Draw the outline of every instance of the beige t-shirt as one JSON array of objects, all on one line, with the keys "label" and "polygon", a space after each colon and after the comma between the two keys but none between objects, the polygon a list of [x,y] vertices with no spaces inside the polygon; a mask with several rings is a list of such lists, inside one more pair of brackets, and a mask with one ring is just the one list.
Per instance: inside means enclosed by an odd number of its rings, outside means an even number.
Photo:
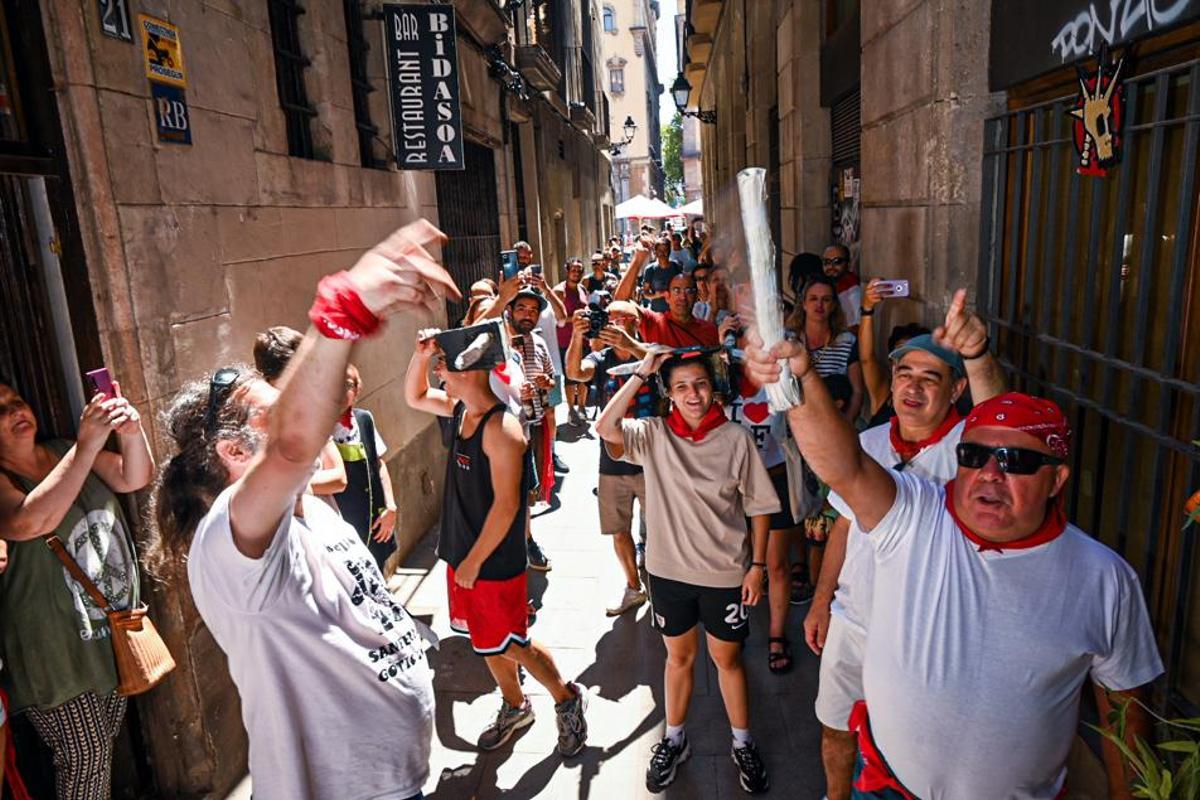
[{"label": "beige t-shirt", "polygon": [[645,467],[647,536],[646,567],[651,575],[694,585],[721,588],[740,586],[751,556],[746,517],[778,513],[782,507],[770,478],[757,452],[751,434],[741,425],[725,423],[696,443],[672,433],[663,417],[621,421],[624,450],[622,460]]}]

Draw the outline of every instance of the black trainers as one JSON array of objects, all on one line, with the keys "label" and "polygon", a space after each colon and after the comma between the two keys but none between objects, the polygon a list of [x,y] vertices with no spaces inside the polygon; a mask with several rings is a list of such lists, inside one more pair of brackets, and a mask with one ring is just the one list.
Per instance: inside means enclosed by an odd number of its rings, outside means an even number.
[{"label": "black trainers", "polygon": [[732,758],[738,770],[740,784],[744,791],[753,794],[766,792],[770,786],[766,768],[754,744],[750,744],[743,747],[733,747],[732,752]]},{"label": "black trainers", "polygon": [[532,537],[527,538],[527,546],[528,568],[534,570],[544,572],[551,570],[551,565],[549,560],[540,547]]},{"label": "black trainers", "polygon": [[789,604],[798,606],[805,605],[812,601],[815,593],[815,587],[806,580],[801,582],[793,581],[790,590]]},{"label": "black trainers", "polygon": [[555,472],[566,474],[570,472],[569,466],[556,454],[553,454],[553,465]]},{"label": "black trainers", "polygon": [[652,756],[646,774],[646,786],[649,791],[654,793],[661,792],[671,784],[675,779],[678,767],[690,757],[690,747],[685,734],[680,745],[676,746],[666,737],[652,747]]}]

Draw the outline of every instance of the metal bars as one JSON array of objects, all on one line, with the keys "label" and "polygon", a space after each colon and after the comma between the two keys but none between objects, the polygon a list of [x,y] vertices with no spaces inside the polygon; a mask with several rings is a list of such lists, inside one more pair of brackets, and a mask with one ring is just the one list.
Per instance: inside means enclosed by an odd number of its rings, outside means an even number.
[{"label": "metal bars", "polygon": [[983,203],[980,228],[979,307],[993,328],[1005,366],[1016,378],[1016,386],[1056,398],[1074,423],[1073,473],[1067,510],[1072,521],[1121,552],[1138,569],[1168,664],[1167,692],[1177,709],[1200,706],[1200,634],[1192,632],[1193,559],[1197,556],[1191,532],[1181,533],[1183,500],[1200,486],[1200,448],[1191,443],[1200,433],[1200,288],[1200,258],[1188,249],[1196,238],[1200,114],[1200,62],[1188,62],[1126,80],[1121,162],[1104,178],[1078,176],[1068,97],[1012,111],[987,121],[984,130]]},{"label": "metal bars", "polygon": [[438,171],[436,175],[439,226],[450,240],[442,247],[442,260],[464,297],[464,302],[447,302],[448,327],[456,327],[467,309],[471,284],[481,279],[498,277],[501,245],[494,154],[491,149],[466,141],[464,145],[465,170],[459,171]]},{"label": "metal bars", "polygon": [[368,78],[368,58],[370,47],[365,32],[365,21],[362,14],[361,0],[343,0],[352,98],[359,148],[360,164],[364,167],[378,169],[386,168],[388,162],[375,156],[375,144],[379,139],[379,128],[373,124],[370,109],[370,93],[376,90]]},{"label": "metal bars", "polygon": [[309,104],[304,75],[311,62],[302,52],[299,33],[299,17],[306,12],[297,0],[268,0],[268,4],[276,73],[277,90],[281,107],[284,111],[288,142],[289,155],[309,159],[317,158],[310,123],[318,112]]}]

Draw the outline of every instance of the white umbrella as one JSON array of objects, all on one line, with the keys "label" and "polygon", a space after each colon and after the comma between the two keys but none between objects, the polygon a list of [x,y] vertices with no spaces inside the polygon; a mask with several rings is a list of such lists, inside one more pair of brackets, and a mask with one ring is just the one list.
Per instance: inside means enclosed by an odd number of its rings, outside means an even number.
[{"label": "white umbrella", "polygon": [[678,214],[689,216],[704,216],[703,206],[703,202],[701,198],[697,199],[677,209]]},{"label": "white umbrella", "polygon": [[660,200],[649,198],[639,194],[617,205],[615,211],[615,217],[619,219],[633,218],[642,219],[663,219],[678,216],[680,210],[672,208]]}]

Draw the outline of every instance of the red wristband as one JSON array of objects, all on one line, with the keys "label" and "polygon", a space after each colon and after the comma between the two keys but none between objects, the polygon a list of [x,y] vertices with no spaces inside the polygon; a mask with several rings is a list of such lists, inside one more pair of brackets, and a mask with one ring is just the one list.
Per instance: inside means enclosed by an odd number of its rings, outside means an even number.
[{"label": "red wristband", "polygon": [[347,272],[343,271],[323,277],[317,286],[317,293],[308,317],[321,334],[327,338],[351,341],[355,341],[373,334],[381,328],[381,320],[363,304],[361,298]]}]

